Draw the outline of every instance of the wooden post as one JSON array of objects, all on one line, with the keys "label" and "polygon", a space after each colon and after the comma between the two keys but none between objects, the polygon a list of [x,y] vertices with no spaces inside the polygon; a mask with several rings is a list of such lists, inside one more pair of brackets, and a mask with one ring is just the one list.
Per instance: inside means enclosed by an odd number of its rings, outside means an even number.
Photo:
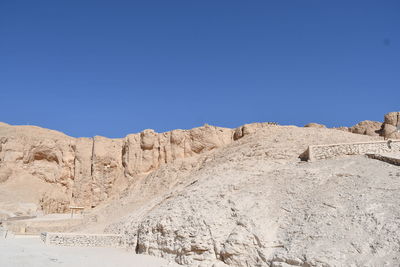
[{"label": "wooden post", "polygon": [[81,210],[81,212],[84,208],[85,207],[73,206],[68,207],[70,208],[71,212],[71,219],[73,219],[74,210]]}]

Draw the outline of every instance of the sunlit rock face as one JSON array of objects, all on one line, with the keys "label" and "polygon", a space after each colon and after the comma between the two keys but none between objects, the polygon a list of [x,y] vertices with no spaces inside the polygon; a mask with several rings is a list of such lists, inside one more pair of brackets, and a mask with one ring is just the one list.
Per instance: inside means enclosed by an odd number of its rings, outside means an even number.
[{"label": "sunlit rock face", "polygon": [[386,114],[384,118],[384,122],[382,128],[382,134],[385,138],[400,139],[400,112],[391,112],[387,114]]},{"label": "sunlit rock face", "polygon": [[[14,183],[20,183],[22,188],[28,181],[35,184],[34,189],[26,194],[21,192],[22,199],[26,198],[28,202],[33,202],[47,213],[56,212],[65,212],[71,204],[86,207],[94,207],[110,197],[119,193],[130,184],[135,182],[136,177],[147,174],[157,169],[162,165],[181,159],[187,158],[225,146],[234,141],[233,136],[235,130],[207,125],[189,130],[175,130],[163,133],[157,133],[150,129],[137,134],[130,134],[124,138],[114,139],[98,136],[91,138],[73,138],[59,132],[32,126],[12,126],[1,122],[0,127],[0,186],[5,188]],[[256,125],[243,127],[254,129],[261,126]]]}]

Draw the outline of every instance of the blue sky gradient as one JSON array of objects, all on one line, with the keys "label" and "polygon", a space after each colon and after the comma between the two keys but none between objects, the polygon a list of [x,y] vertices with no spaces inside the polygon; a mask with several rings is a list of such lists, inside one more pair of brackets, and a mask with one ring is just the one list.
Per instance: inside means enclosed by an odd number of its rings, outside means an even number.
[{"label": "blue sky gradient", "polygon": [[332,126],[349,126],[366,119],[381,121],[386,112],[400,110],[400,1],[319,1],[268,1],[264,0],[246,1],[174,1],[125,1],[77,0],[61,1],[36,1],[2,0],[0,4],[0,121],[12,124],[31,124],[62,131],[73,136],[100,136],[119,137],[148,128],[161,132],[177,128],[185,129],[208,124],[226,127],[233,127],[252,122],[273,121],[282,124],[304,125],[309,122],[317,122]]}]

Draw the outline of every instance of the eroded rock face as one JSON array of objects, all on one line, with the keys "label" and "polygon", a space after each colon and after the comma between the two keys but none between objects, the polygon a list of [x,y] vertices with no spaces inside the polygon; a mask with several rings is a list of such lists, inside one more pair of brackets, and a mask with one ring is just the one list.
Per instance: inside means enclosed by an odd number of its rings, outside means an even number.
[{"label": "eroded rock face", "polygon": [[387,114],[386,114],[384,118],[384,122],[382,128],[382,134],[385,138],[400,139],[400,133],[398,129],[399,129],[400,123],[400,112],[391,112]]},{"label": "eroded rock face", "polygon": [[380,122],[366,120],[359,123],[350,128],[349,129],[350,132],[358,134],[361,134],[373,136],[379,136],[382,125],[382,123]]},{"label": "eroded rock face", "polygon": [[146,130],[139,134],[128,135],[125,140],[124,149],[124,163],[127,167],[127,171],[130,176],[142,173],[147,173],[156,169],[162,164],[171,162],[177,159],[184,158],[220,147],[230,143],[232,139],[231,129],[226,129],[209,126],[205,126],[187,131],[181,130],[175,130],[171,132],[162,133],[158,134],[151,130]]},{"label": "eroded rock face", "polygon": [[123,140],[119,139],[110,139],[103,137],[97,136],[93,138],[92,162],[91,169],[92,191],[92,206],[97,206],[102,201],[106,199],[111,195],[113,191],[119,191],[118,187],[124,184],[125,178],[123,174],[122,157],[122,150]]},{"label": "eroded rock face", "polygon": [[273,125],[277,125],[277,123],[271,122],[267,122],[263,123],[258,123],[246,124],[242,126],[235,129],[234,132],[233,139],[236,140],[237,140],[247,135],[249,135],[255,133],[257,129],[267,127]]},{"label": "eroded rock face", "polygon": [[72,189],[72,193],[71,198],[74,205],[81,205],[87,207],[92,206],[93,199],[92,186],[92,164],[93,142],[94,142],[93,138],[77,138],[75,144],[74,176],[74,181]]},{"label": "eroded rock face", "polygon": [[[28,176],[44,184],[54,184],[54,191],[50,194],[45,191],[32,192],[32,196],[45,212],[65,212],[71,204],[86,207],[94,207],[111,196],[120,192],[131,183],[135,182],[135,177],[158,169],[161,165],[189,157],[222,147],[244,136],[255,132],[258,127],[263,127],[263,124],[246,125],[236,130],[211,126],[207,125],[189,130],[176,130],[159,134],[152,130],[146,130],[137,134],[132,134],[120,139],[111,139],[99,136],[91,138],[73,138],[58,132],[32,126],[11,126],[7,124],[0,124],[0,187],[17,180],[16,177],[24,177]],[[234,137],[235,132],[241,132]]]},{"label": "eroded rock face", "polygon": [[[21,189],[21,201],[28,199],[41,207],[46,212],[61,212],[67,210],[69,205],[92,207],[117,194],[129,185],[136,182],[138,176],[146,175],[160,168],[161,165],[190,157],[223,147],[246,136],[254,134],[257,130],[277,123],[259,123],[247,124],[235,129],[222,128],[207,125],[189,130],[175,130],[163,133],[158,133],[150,129],[118,139],[111,139],[98,136],[91,138],[72,138],[59,132],[32,126],[12,126],[1,122],[0,127],[0,190],[14,185],[13,190],[19,190],[17,184],[23,185],[25,180],[34,181],[36,188],[27,193]],[[400,112],[393,112],[386,115],[383,125],[378,122],[364,121],[348,129],[350,132],[369,135],[381,134],[387,138],[400,138],[400,133],[396,132],[400,119]],[[305,127],[322,128],[326,126],[311,123]]]},{"label": "eroded rock face", "polygon": [[168,163],[178,159],[189,157],[224,146],[232,142],[232,129],[222,128],[206,125],[205,126],[188,130],[174,130],[170,132],[160,133],[156,133],[152,130],[146,130],[141,133],[128,135],[124,140],[123,149],[123,165],[126,166],[126,176],[132,176],[143,173],[147,173],[156,169],[162,164]]}]

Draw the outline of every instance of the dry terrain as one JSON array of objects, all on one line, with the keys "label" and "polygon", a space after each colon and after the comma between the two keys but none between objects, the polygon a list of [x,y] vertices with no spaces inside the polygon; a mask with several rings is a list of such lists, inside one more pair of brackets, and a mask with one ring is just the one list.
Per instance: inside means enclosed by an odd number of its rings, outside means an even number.
[{"label": "dry terrain", "polygon": [[[58,132],[31,126],[13,126],[0,123],[0,220],[15,232],[22,228],[24,232],[57,231],[88,233],[114,233],[123,236],[128,255],[145,254],[158,257],[187,266],[398,266],[400,262],[400,167],[361,155],[345,156],[310,162],[300,160],[299,156],[311,145],[381,141],[385,138],[395,139],[400,137],[395,130],[400,121],[400,112],[386,114],[384,123],[365,121],[348,128],[329,129],[320,124],[310,124],[306,127],[280,126],[273,123],[258,123],[245,125],[235,129],[221,128],[207,125],[190,130],[176,130],[160,134],[148,130],[119,139],[109,139],[104,137],[84,138],[73,138]],[[85,206],[84,213],[73,221],[50,214],[68,212],[71,205]],[[14,251],[15,256],[22,257],[24,253]],[[45,253],[48,247],[44,246],[39,250]]]}]

